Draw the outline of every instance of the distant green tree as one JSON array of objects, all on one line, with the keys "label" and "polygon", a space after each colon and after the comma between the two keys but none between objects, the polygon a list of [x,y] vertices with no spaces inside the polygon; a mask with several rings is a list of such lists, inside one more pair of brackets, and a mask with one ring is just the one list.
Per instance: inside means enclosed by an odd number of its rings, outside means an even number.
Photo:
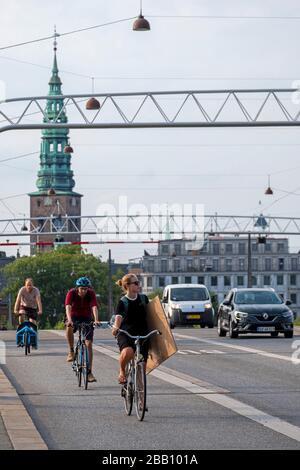
[{"label": "distant green tree", "polygon": [[217,294],[213,291],[210,291],[210,294],[215,314],[215,326],[217,323],[217,314],[219,306],[218,298]]},{"label": "distant green tree", "polygon": [[[36,286],[40,289],[43,306],[43,316],[40,322],[40,327],[42,328],[48,323],[52,327],[58,322],[62,320],[64,315],[64,304],[66,292],[75,285],[76,279],[81,276],[85,276],[89,277],[96,292],[98,300],[100,300],[100,319],[107,319],[108,289],[108,265],[93,255],[84,253],[79,246],[64,246],[50,252],[42,253],[29,257],[22,257],[7,265],[2,269],[6,282],[6,287],[1,291],[0,295],[5,296],[11,293],[13,301],[15,301],[18,291],[27,277],[32,277]],[[114,285],[113,290],[114,299],[117,299],[118,293],[118,288]]]},{"label": "distant green tree", "polygon": [[149,299],[153,299],[157,296],[161,299],[162,299],[163,291],[163,289],[161,288],[157,288],[148,295]]},{"label": "distant green tree", "polygon": [[213,307],[215,311],[216,314],[217,312],[219,307],[218,298],[217,294],[213,291],[210,291],[210,294],[212,302]]}]

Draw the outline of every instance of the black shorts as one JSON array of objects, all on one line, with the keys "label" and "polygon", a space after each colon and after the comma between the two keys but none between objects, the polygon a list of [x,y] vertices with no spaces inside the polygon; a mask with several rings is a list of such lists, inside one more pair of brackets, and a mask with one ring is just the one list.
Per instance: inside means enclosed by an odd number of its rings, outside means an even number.
[{"label": "black shorts", "polygon": [[31,319],[36,321],[37,319],[38,314],[37,313],[37,309],[28,307],[21,306],[20,309],[25,311],[25,314],[21,313],[18,315],[24,315],[28,317],[28,319]]},{"label": "black shorts", "polygon": [[[80,317],[74,317],[74,316],[70,318],[72,318],[72,322],[79,323],[92,323],[93,321],[93,319],[92,318]],[[91,341],[93,341],[94,332],[94,328],[92,324],[91,324],[89,328],[88,334],[87,334],[85,339]],[[74,324],[73,329],[74,333],[76,333],[78,329],[78,325]],[[66,319],[66,326],[68,322]]]},{"label": "black shorts", "polygon": [[[120,351],[121,352],[124,348],[129,347],[133,349],[134,351],[136,350],[135,341],[130,338],[125,334],[123,333],[119,333],[117,337],[117,341]],[[149,340],[145,340],[147,341],[141,341],[141,353],[143,356],[146,361],[148,357],[149,344]]]}]

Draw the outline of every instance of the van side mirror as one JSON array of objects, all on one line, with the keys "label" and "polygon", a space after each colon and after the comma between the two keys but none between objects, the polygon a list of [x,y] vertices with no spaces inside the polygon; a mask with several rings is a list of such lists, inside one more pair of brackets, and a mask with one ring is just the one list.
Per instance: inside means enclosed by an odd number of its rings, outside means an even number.
[{"label": "van side mirror", "polygon": [[288,306],[292,305],[292,304],[291,300],[286,300],[285,304]]},{"label": "van side mirror", "polygon": [[223,305],[228,306],[232,305],[231,304],[229,300],[224,300],[223,303]]},{"label": "van side mirror", "polygon": [[167,303],[168,302],[168,298],[167,297],[163,297],[162,302],[163,303]]}]

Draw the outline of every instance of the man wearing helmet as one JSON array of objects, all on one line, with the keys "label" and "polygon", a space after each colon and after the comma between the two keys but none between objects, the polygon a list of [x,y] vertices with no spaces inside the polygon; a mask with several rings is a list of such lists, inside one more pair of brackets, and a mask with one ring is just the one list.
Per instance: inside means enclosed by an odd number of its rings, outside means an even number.
[{"label": "man wearing helmet", "polygon": [[[73,322],[80,323],[80,322],[87,323],[93,321],[99,325],[97,301],[95,292],[91,287],[90,280],[86,277],[81,277],[76,282],[76,287],[68,291],[65,301],[66,315],[66,336],[69,347],[69,352],[67,358],[68,363],[74,361],[74,332],[76,332],[76,328],[73,324]],[[86,338],[86,344],[89,354],[90,369],[88,375],[88,382],[96,382],[96,379],[92,373],[92,368],[93,352],[92,348],[93,338],[93,328],[92,325],[90,331]]]}]

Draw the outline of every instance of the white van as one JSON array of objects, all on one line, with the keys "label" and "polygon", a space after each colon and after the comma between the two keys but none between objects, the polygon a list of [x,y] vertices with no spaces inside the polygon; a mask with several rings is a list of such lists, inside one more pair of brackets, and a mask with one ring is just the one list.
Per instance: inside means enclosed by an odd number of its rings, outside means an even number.
[{"label": "white van", "polygon": [[163,293],[162,303],[165,314],[169,322],[171,328],[180,325],[199,325],[204,328],[206,325],[210,328],[214,328],[214,311],[209,292],[205,285],[199,284],[172,284],[166,286]]}]

